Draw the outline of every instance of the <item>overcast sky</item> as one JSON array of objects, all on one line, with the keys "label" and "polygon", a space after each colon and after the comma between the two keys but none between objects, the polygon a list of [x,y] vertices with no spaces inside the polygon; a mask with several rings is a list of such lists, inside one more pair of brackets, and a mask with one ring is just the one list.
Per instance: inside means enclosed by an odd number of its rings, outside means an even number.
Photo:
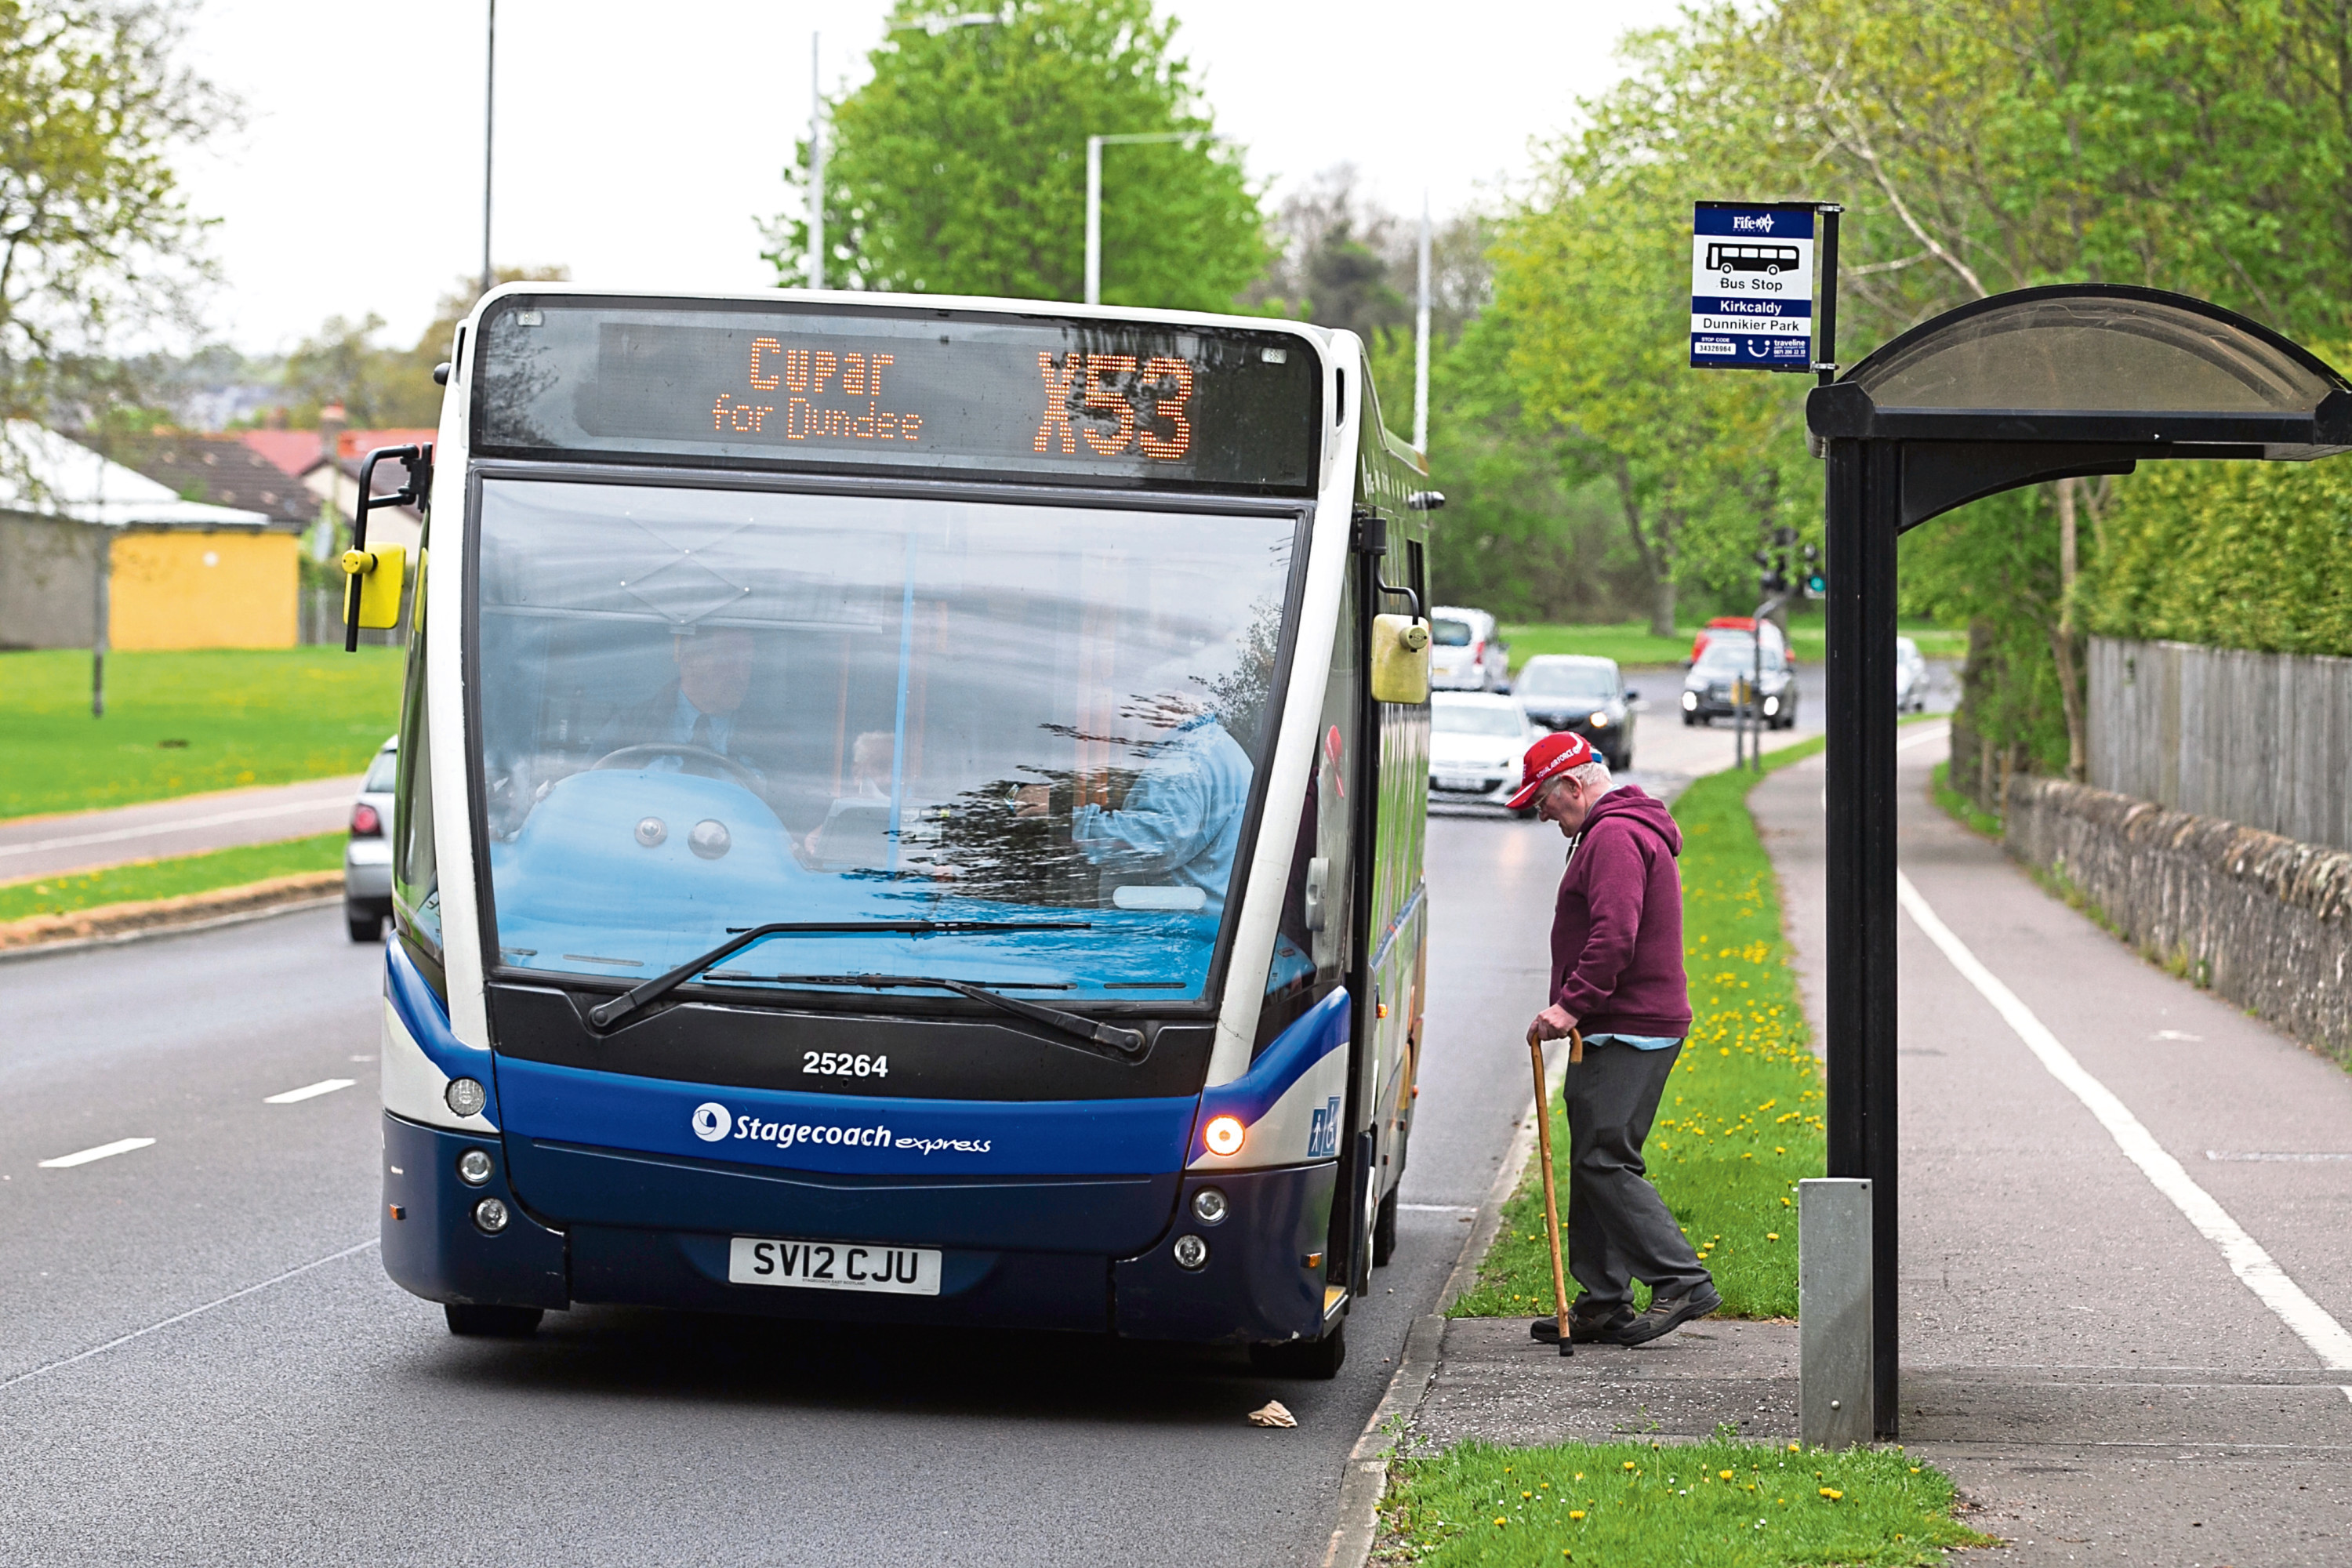
[{"label": "overcast sky", "polygon": [[[331,315],[384,317],[390,342],[413,342],[440,294],[480,264],[484,0],[208,0],[194,22],[189,62],[245,100],[247,127],[186,161],[185,174],[197,210],[220,220],[211,243],[226,278],[208,313],[213,334],[251,353],[283,350]],[[614,0],[504,0],[499,5],[495,258],[500,265],[568,264],[576,279],[622,288],[747,289],[772,286],[755,222],[787,204],[779,175],[810,113],[810,31],[822,26],[826,90],[857,81],[888,7],[885,0],[729,5],[711,12]],[[1527,177],[1531,144],[1571,124],[1576,104],[1619,77],[1614,47],[1622,30],[1671,20],[1671,0],[1492,0],[1475,5],[1388,0],[1318,5],[1286,0],[1161,0],[1181,20],[1176,45],[1193,63],[1221,129],[1244,142],[1250,169],[1280,193],[1332,163],[1352,160],[1388,205],[1417,211],[1424,188],[1441,217]]]}]

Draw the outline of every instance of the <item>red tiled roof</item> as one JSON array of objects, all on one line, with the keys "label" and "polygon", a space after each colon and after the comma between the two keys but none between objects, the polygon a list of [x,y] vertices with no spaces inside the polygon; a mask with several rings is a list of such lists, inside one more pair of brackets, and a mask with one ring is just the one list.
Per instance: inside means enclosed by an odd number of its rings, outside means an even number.
[{"label": "red tiled roof", "polygon": [[320,434],[315,430],[281,430],[257,429],[240,433],[243,443],[287,474],[299,478],[317,463],[323,452]]},{"label": "red tiled roof", "polygon": [[349,458],[363,457],[368,451],[381,447],[419,445],[434,442],[437,437],[437,428],[394,428],[365,430],[347,430],[341,433],[338,446],[339,456]]}]

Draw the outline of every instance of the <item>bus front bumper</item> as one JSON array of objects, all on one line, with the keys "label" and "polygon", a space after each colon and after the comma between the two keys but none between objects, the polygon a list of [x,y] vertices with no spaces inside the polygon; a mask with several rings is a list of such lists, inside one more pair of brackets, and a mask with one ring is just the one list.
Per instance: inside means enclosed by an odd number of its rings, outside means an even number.
[{"label": "bus front bumper", "polygon": [[[914,1216],[956,1210],[958,1194],[899,1183],[894,1192],[857,1191],[854,1207],[904,1210],[871,1234],[845,1235],[840,1225],[794,1223],[813,1177],[778,1185],[766,1215],[736,1198],[724,1215],[698,1212],[696,1203],[647,1203],[681,1174],[678,1162],[600,1150],[618,1186],[632,1191],[630,1223],[571,1221],[556,1227],[527,1210],[508,1181],[508,1145],[529,1141],[432,1129],[386,1114],[383,1258],[394,1282],[425,1300],[562,1309],[579,1301],[873,1323],[1058,1330],[1202,1343],[1276,1342],[1320,1335],[1326,1321],[1325,1256],[1337,1168],[1328,1161],[1283,1169],[1148,1178],[1169,1218],[1151,1243],[1129,1256],[1054,1249],[1043,1236],[1024,1246],[959,1246],[951,1226],[926,1230]],[[731,1240],[742,1237],[935,1246],[941,1251],[940,1294],[924,1296],[736,1284],[728,1279]],[[460,1178],[457,1162],[470,1149],[488,1152],[494,1169],[478,1187]],[[1223,1218],[1203,1224],[1195,1197],[1213,1185],[1225,1197]],[[505,1226],[492,1234],[476,1217],[486,1198],[505,1206]],[[1105,1200],[1134,1200],[1106,1183]],[[1053,1203],[1076,1197],[1059,1181]],[[666,1197],[691,1199],[694,1182]]]}]

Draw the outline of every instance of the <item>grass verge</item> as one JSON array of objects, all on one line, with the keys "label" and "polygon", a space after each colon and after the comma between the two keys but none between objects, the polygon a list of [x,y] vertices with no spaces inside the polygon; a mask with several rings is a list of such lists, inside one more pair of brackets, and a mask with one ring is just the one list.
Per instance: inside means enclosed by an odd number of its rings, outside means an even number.
[{"label": "grass verge", "polygon": [[0,885],[0,923],[42,915],[74,913],[103,906],[163,899],[238,886],[299,873],[339,868],[348,835],[337,833],[111,867],[83,874],[34,879]]},{"label": "grass verge", "polygon": [[1985,809],[1973,799],[1951,786],[1948,780],[1949,763],[1936,763],[1932,771],[1931,794],[1936,803],[1959,823],[1983,837],[1998,842],[2003,837],[2004,829],[2000,816]]},{"label": "grass verge", "polygon": [[1949,1547],[1993,1544],[1953,1519],[1954,1487],[1944,1475],[1895,1449],[1829,1452],[1740,1442],[1721,1432],[1713,1440],[1663,1447],[1644,1441],[1515,1449],[1466,1441],[1432,1458],[1397,1460],[1382,1511],[1383,1540],[1374,1562],[1476,1568],[1550,1563],[1598,1568],[1770,1568],[1774,1565],[1940,1563]]},{"label": "grass verge", "polygon": [[107,715],[94,719],[89,712],[90,656],[79,650],[0,652],[0,818],[97,809],[196,793],[359,773],[397,724],[403,652],[397,648],[305,648],[116,653],[107,658]]},{"label": "grass verge", "polygon": [[[1673,638],[1651,636],[1646,620],[1613,624],[1526,624],[1503,626],[1503,635],[1510,646],[1510,666],[1515,672],[1530,658],[1543,654],[1571,654],[1609,658],[1627,666],[1676,665],[1688,657],[1699,626],[1680,626]],[[1904,626],[1899,630],[1916,643],[1925,658],[1958,659],[1967,654],[1967,632],[1923,626]],[[1825,654],[1825,625],[1819,616],[1798,616],[1790,628],[1790,646],[1800,662],[1821,663]]]},{"label": "grass verge", "polygon": [[[1787,955],[1776,879],[1745,801],[1760,774],[1727,771],[1696,780],[1673,808],[1685,839],[1681,860],[1686,954],[1694,1022],[1645,1149],[1650,1176],[1714,1275],[1728,1317],[1793,1317],[1797,1310],[1797,1222],[1793,1185],[1825,1170],[1822,1088]],[[1540,1173],[1532,1164],[1520,1189],[1505,1207],[1501,1226],[1474,1286],[1448,1309],[1451,1316],[1535,1315],[1552,1306],[1549,1257],[1543,1237]],[[1556,1181],[1565,1206],[1570,1157],[1564,1112],[1552,1105]],[[1822,750],[1819,737],[1767,755],[1768,773]]]}]

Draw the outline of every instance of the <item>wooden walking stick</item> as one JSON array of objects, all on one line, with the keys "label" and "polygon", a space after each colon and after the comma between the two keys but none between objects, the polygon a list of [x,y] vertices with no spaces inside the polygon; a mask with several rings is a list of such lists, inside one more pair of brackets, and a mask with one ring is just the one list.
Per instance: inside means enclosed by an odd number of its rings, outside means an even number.
[{"label": "wooden walking stick", "polygon": [[[1573,1355],[1569,1319],[1570,1311],[1561,1250],[1549,1123],[1549,1109],[1542,1043],[1531,1027],[1528,1037],[1534,1079],[1546,1224],[1555,1291],[1556,1322],[1559,1355]],[[1570,1030],[1570,1061],[1580,1061],[1582,1044],[1580,1033]]]}]

